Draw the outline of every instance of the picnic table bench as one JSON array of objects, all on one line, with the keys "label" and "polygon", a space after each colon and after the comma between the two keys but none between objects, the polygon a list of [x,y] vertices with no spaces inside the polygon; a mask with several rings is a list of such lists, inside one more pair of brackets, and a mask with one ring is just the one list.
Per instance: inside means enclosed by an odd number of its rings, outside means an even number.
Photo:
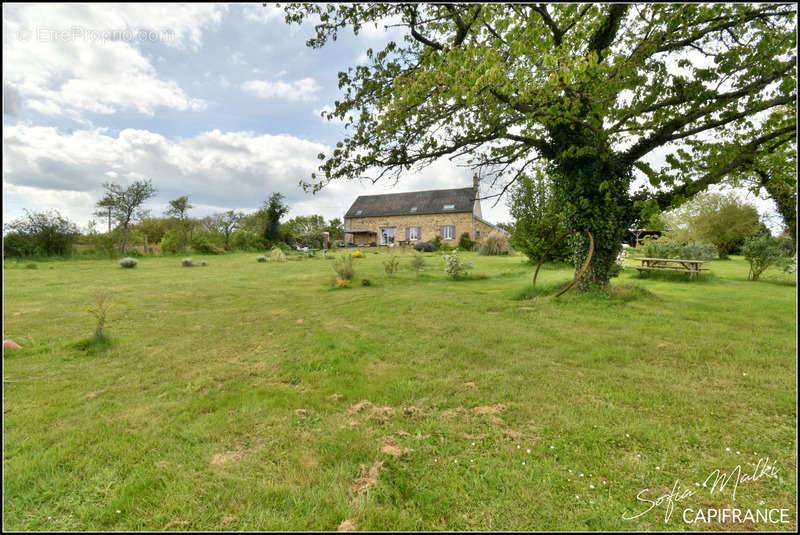
[{"label": "picnic table bench", "polygon": [[700,275],[702,271],[710,271],[710,269],[702,267],[706,261],[701,260],[679,259],[644,258],[639,258],[641,265],[635,268],[639,273],[653,271],[678,272],[687,273],[690,279],[696,275]]}]

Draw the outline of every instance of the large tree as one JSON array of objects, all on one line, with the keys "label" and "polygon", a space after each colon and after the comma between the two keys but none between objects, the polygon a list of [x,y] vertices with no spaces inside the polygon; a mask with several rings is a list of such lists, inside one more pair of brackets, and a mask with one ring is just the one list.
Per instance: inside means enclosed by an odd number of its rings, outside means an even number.
[{"label": "large tree", "polygon": [[140,220],[147,216],[147,211],[142,208],[143,203],[157,194],[157,190],[152,184],[151,180],[136,180],[126,188],[116,183],[104,183],[103,187],[108,191],[103,199],[96,204],[101,208],[110,206],[112,217],[122,226],[123,235],[120,247],[121,254],[125,253],[131,223],[136,220]]},{"label": "large tree", "polygon": [[[647,4],[288,4],[285,9],[289,24],[317,18],[316,35],[306,44],[319,49],[349,26],[357,33],[364,26],[390,21],[404,31],[402,42],[391,42],[381,51],[367,50],[368,63],[338,74],[343,97],[325,117],[344,121],[349,132],[329,155],[321,155],[320,176],[314,174],[305,186],[315,192],[334,179],[398,179],[404,171],[433,163],[442,156],[463,157],[505,188],[539,165],[550,175],[569,230],[575,233],[573,261],[580,265],[588,253],[587,231],[594,235],[596,247],[586,284],[606,285],[625,232],[644,208],[667,207],[718,182],[772,145],[789,143],[795,137],[796,13],[793,4]],[[654,168],[649,162],[658,147],[669,153],[665,165]],[[633,194],[630,187],[636,177],[647,178],[648,186]],[[714,150],[724,144],[736,150]]]},{"label": "large tree", "polygon": [[264,240],[267,247],[271,246],[281,240],[280,231],[280,219],[289,212],[289,207],[283,203],[284,197],[282,193],[275,192],[264,203],[259,213],[263,214],[264,226]]}]

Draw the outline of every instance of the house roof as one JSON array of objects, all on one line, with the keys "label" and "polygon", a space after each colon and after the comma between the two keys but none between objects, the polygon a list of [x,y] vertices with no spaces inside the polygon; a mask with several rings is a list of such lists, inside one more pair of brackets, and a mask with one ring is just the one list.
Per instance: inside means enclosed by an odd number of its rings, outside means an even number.
[{"label": "house roof", "polygon": [[508,236],[512,235],[506,230],[476,215],[475,214],[474,218],[479,221],[495,229],[496,230],[501,232]]},{"label": "house roof", "polygon": [[472,187],[455,189],[437,190],[359,196],[344,216],[346,218],[420,214],[430,214],[460,212],[472,212],[475,199],[475,191]]}]

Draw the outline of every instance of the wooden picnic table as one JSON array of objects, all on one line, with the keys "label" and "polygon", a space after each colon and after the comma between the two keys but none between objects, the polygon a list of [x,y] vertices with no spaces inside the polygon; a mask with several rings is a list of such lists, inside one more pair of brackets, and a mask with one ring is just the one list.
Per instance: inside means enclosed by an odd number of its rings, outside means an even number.
[{"label": "wooden picnic table", "polygon": [[704,271],[709,271],[709,268],[702,267],[706,261],[701,260],[681,259],[645,258],[638,258],[641,262],[641,266],[635,267],[640,273],[644,272],[653,271],[682,272],[688,274],[690,279]]}]

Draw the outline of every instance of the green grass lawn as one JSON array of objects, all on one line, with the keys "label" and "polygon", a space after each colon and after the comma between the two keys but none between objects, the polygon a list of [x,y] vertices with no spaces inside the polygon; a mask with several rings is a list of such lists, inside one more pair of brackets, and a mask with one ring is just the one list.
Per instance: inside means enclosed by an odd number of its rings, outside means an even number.
[{"label": "green grass lawn", "polygon": [[[757,282],[746,282],[748,267],[741,258],[710,262],[711,273],[691,282],[679,277],[639,276],[631,269],[614,281],[613,297],[568,294],[555,300],[551,295],[572,279],[570,267],[544,266],[536,292],[529,288],[534,269],[523,258],[466,256],[487,279],[447,280],[439,254],[427,254],[427,266],[416,281],[403,254],[400,273],[390,279],[382,272],[385,254],[366,249],[351,288],[333,289],[332,261],[317,259],[280,263],[256,263],[256,253],[203,257],[209,266],[182,268],[179,257],[142,258],[135,269],[122,269],[112,260],[39,261],[37,270],[9,260],[4,265],[4,334],[25,348],[3,353],[4,530],[335,530],[348,519],[360,530],[672,530],[742,529],[742,524],[685,524],[681,511],[691,508],[790,509],[789,524],[754,524],[744,528],[792,530],[796,527],[796,282],[775,268]],[[778,470],[739,485],[736,494],[697,486],[714,470],[750,472],[762,456]],[[82,343],[94,332],[95,321],[86,311],[99,289],[113,302],[107,325],[111,346],[95,348]],[[672,489],[675,483],[696,493],[679,502],[666,524],[664,504],[633,520],[623,520],[648,508],[636,495],[654,499]]]}]

